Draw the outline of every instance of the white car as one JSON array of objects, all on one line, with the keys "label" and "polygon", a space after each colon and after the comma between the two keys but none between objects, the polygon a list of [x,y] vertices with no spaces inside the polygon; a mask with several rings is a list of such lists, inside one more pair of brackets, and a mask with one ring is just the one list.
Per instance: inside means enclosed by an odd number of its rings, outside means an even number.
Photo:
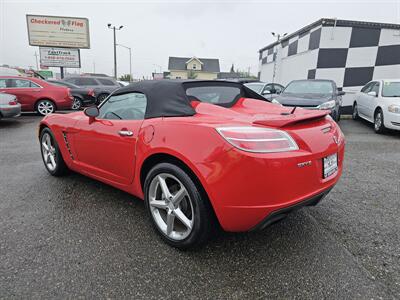
[{"label": "white car", "polygon": [[359,93],[357,93],[353,104],[353,116],[354,121],[360,117],[374,124],[374,129],[376,133],[382,133],[387,129],[400,130],[400,79],[389,79],[387,80],[375,80],[368,83],[363,87]]}]

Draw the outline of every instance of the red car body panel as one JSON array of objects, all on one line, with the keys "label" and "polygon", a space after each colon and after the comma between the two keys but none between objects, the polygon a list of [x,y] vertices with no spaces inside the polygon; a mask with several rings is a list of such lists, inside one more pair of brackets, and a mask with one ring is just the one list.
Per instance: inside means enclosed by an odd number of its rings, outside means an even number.
[{"label": "red car body panel", "polygon": [[[343,166],[345,142],[344,137],[338,126],[328,115],[330,111],[314,111],[298,109],[291,115],[281,115],[292,110],[275,104],[252,99],[242,98],[231,109],[205,103],[192,103],[196,111],[195,116],[144,119],[140,121],[106,120],[96,120],[92,123],[82,111],[65,115],[54,114],[44,118],[40,126],[48,126],[53,132],[57,140],[65,162],[71,169],[116,187],[143,199],[143,193],[140,175],[144,162],[154,154],[167,154],[175,157],[187,165],[197,177],[207,194],[222,228],[227,231],[244,231],[251,230],[272,212],[293,205],[332,188],[340,178]],[[289,133],[299,146],[299,150],[274,153],[252,153],[239,150],[223,139],[217,131],[216,126],[262,126],[281,129]],[[323,158],[334,153],[338,153],[338,172],[323,180]],[[117,134],[121,130],[131,130],[135,134],[130,137],[122,137]],[[300,167],[303,162],[307,162],[306,167]]]},{"label": "red car body panel", "polygon": [[26,87],[22,88],[14,87],[0,88],[0,92],[6,92],[17,96],[19,103],[21,103],[21,111],[35,111],[37,102],[43,99],[48,99],[52,101],[56,106],[57,110],[71,109],[73,98],[70,92],[69,88],[53,85],[43,80],[36,78],[29,77],[9,76],[0,76],[0,79],[11,79],[28,80],[40,86],[38,87]]}]

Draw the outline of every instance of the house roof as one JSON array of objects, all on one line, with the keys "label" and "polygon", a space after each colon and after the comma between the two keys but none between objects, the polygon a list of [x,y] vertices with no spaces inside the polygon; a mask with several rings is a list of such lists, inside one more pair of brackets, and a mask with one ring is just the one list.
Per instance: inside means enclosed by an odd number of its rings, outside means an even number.
[{"label": "house roof", "polygon": [[[169,57],[168,69],[171,70],[187,70],[186,63],[192,59],[192,57]],[[202,71],[207,72],[216,72],[216,73],[220,72],[219,59],[201,58],[196,58],[198,57],[195,58],[203,63],[202,67]]]},{"label": "house roof", "polygon": [[286,41],[298,35],[301,37],[301,35],[306,33],[312,29],[318,26],[331,27],[337,26],[338,27],[350,27],[373,28],[380,28],[393,29],[400,30],[400,24],[371,22],[346,20],[334,19],[322,18],[313,23],[310,24],[302,28],[291,34],[287,35],[280,40],[280,42],[274,42],[266,46],[259,50],[260,53],[266,50]]}]

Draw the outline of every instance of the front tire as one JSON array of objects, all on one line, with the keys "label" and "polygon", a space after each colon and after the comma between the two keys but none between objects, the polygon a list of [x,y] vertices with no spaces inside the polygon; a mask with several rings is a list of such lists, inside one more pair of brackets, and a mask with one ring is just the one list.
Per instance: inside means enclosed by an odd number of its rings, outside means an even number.
[{"label": "front tire", "polygon": [[38,101],[38,103],[36,105],[36,109],[37,113],[43,116],[45,116],[54,112],[55,112],[56,108],[55,104],[50,100],[46,99],[45,99]]},{"label": "front tire", "polygon": [[359,119],[358,108],[357,103],[354,103],[353,106],[352,118],[353,120],[357,120]]},{"label": "front tire", "polygon": [[156,231],[166,243],[174,247],[182,249],[192,248],[205,242],[209,237],[211,233],[213,221],[212,209],[209,204],[208,199],[203,198],[199,189],[187,173],[177,166],[169,163],[160,163],[151,169],[147,176],[144,184],[145,204],[152,223]]},{"label": "front tire", "polygon": [[42,158],[45,166],[48,172],[53,176],[61,176],[67,173],[68,169],[64,161],[57,143],[55,138],[53,134],[49,128],[45,128],[41,131],[40,138],[40,142]]},{"label": "front tire", "polygon": [[378,109],[375,114],[374,117],[374,131],[379,134],[381,134],[385,132],[386,131],[386,127],[384,125],[384,117],[383,113],[381,109]]}]

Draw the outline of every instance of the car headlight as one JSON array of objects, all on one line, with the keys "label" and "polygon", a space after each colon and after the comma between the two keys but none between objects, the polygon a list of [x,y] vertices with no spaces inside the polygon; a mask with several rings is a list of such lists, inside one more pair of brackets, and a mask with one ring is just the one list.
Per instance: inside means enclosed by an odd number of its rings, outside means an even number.
[{"label": "car headlight", "polygon": [[332,109],[336,106],[336,102],[333,100],[329,101],[328,101],[319,105],[318,108],[318,109],[325,110]]},{"label": "car headlight", "polygon": [[389,106],[388,107],[388,111],[394,113],[400,114],[400,105],[397,105],[393,104]]},{"label": "car headlight", "polygon": [[249,152],[262,153],[284,152],[298,150],[299,148],[293,138],[285,131],[266,128],[258,127],[244,126],[242,127],[222,127],[216,128],[217,132],[229,143],[238,149]]}]

